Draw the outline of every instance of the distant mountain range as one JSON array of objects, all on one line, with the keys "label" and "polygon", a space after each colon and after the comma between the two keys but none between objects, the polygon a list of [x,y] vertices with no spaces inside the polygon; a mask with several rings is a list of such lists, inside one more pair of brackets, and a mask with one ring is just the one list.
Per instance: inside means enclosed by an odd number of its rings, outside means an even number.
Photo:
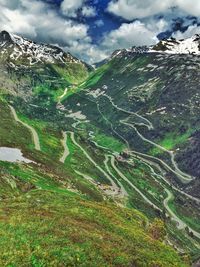
[{"label": "distant mountain range", "polygon": [[[51,45],[45,44],[38,44],[32,41],[14,34],[11,34],[3,30],[0,34],[0,53],[6,57],[9,58],[10,62],[21,61],[27,64],[33,65],[39,63],[50,63],[54,64],[58,63],[62,64],[75,63],[81,63],[85,66],[85,63],[73,56],[68,52],[64,52],[61,48]],[[162,53],[162,52],[172,54],[192,54],[196,55],[200,54],[200,35],[197,34],[192,37],[187,39],[177,40],[174,38],[167,39],[160,41],[157,45],[148,47],[146,46],[137,47],[133,47],[129,49],[116,50],[111,57],[118,56],[124,53]]]},{"label": "distant mountain range", "polygon": [[174,38],[166,39],[161,41],[157,44],[153,46],[147,47],[149,46],[133,47],[130,49],[124,49],[115,51],[112,56],[118,56],[131,53],[158,53],[179,54],[188,54],[199,55],[200,53],[200,35],[197,34],[192,37],[187,39],[178,40]]}]

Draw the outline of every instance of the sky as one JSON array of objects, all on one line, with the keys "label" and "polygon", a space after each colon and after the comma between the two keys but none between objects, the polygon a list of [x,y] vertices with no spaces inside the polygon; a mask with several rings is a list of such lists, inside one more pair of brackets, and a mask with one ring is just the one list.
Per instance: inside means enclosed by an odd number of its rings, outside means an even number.
[{"label": "sky", "polygon": [[59,46],[79,58],[91,64],[102,60],[106,58],[115,50],[134,46],[151,45],[157,43],[160,39],[172,37],[180,39],[189,37],[200,32],[200,0],[0,0],[0,30],[5,30],[12,33],[20,35],[38,42],[48,43]]}]

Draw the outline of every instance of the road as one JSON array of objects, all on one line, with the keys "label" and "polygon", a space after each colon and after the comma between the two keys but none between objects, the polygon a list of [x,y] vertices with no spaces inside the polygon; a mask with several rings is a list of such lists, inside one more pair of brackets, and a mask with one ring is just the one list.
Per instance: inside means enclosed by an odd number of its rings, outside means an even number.
[{"label": "road", "polygon": [[9,104],[10,109],[15,120],[15,121],[20,123],[30,131],[32,135],[32,137],[34,144],[36,150],[41,151],[40,140],[39,142],[39,137],[36,131],[33,127],[22,121],[21,121],[17,115],[16,111],[15,111],[14,107],[13,107],[10,105]]},{"label": "road", "polygon": [[156,209],[160,211],[163,211],[157,206],[142,193],[136,186],[132,184],[128,178],[116,167],[115,162],[115,158],[112,154],[110,157],[111,157],[111,164],[113,168],[121,178],[133,188],[145,201],[145,202],[149,204]]},{"label": "road", "polygon": [[[110,124],[112,131],[126,144],[129,151],[134,157],[138,157],[140,160],[144,161],[148,164],[150,164],[149,168],[152,165],[158,169],[160,172],[161,170],[161,169],[159,165],[164,166],[164,168],[170,171],[176,175],[178,174],[169,166],[162,160],[153,156],[151,156],[147,154],[142,153],[132,150],[131,152],[129,142],[120,134],[114,129],[112,122],[109,121],[102,112],[98,103],[95,104],[97,104],[97,108],[100,114],[105,121]],[[163,174],[162,179],[169,185],[170,185],[173,189],[198,203],[200,203],[200,199],[194,197],[188,194],[174,186],[164,177],[164,175]],[[154,161],[158,162],[158,164],[154,162]]]},{"label": "road", "polygon": [[[125,120],[120,120],[120,124],[121,123],[134,129],[138,135],[143,141],[147,142],[165,152],[169,154],[171,159],[171,161],[175,169],[173,171],[180,179],[183,183],[187,183],[193,180],[194,178],[191,176],[181,171],[175,161],[174,157],[175,157],[174,153],[159,145],[144,137],[137,129],[133,124],[129,123]],[[101,95],[105,97],[110,100],[110,102],[113,107],[122,112],[127,113],[127,114],[136,116],[145,122],[147,123],[134,123],[138,125],[143,125],[147,127],[150,130],[154,128],[152,123],[147,119],[142,116],[130,111],[125,110],[117,106],[114,102],[111,97],[105,94]],[[172,170],[173,169],[166,164],[164,165],[167,166]]]},{"label": "road", "polygon": [[60,158],[60,162],[64,163],[66,159],[70,154],[69,147],[68,149],[67,142],[67,134],[66,132],[62,132],[63,136],[63,140],[62,138],[61,142],[63,146],[64,150],[62,157]]},{"label": "road", "polygon": [[[138,155],[142,155],[147,157],[149,155],[139,153],[134,151],[133,152],[132,156],[140,160],[147,166],[148,166],[153,174],[162,180],[175,191],[183,195],[199,204],[200,204],[200,199],[192,196],[186,193],[178,188],[172,184],[165,178],[163,170],[161,169],[159,165],[152,161],[148,160],[145,158]],[[156,174],[152,166],[159,170],[158,171],[162,173],[162,175]],[[131,163],[127,161],[128,165],[129,164]]]},{"label": "road", "polygon": [[110,175],[108,175],[108,173],[104,171],[105,170],[101,168],[92,158],[87,152],[75,139],[74,133],[73,132],[69,132],[70,134],[71,139],[75,146],[77,146],[84,154],[89,161],[101,172],[104,176],[105,177],[110,181],[112,189],[113,189],[113,192],[116,192],[116,195],[121,195],[123,198],[124,196],[123,192],[121,192],[121,188],[119,187],[118,186],[114,181]]},{"label": "road", "polygon": [[101,95],[103,96],[109,99],[109,100],[113,107],[114,107],[118,110],[123,112],[124,113],[131,115],[133,115],[142,120],[145,122],[146,122],[146,124],[144,123],[138,123],[139,125],[143,125],[147,127],[150,130],[154,128],[152,123],[147,119],[140,115],[134,112],[128,111],[117,106],[113,101],[111,97],[106,94]]},{"label": "road", "polygon": [[169,202],[174,199],[174,196],[173,195],[169,190],[165,189],[166,192],[168,196],[167,197],[164,201],[163,204],[166,209],[168,212],[173,221],[175,221],[177,224],[177,228],[181,230],[182,229],[186,229],[184,228],[188,227],[189,231],[193,233],[193,235],[199,239],[200,239],[200,233],[194,230],[187,225],[184,221],[179,218],[178,217],[170,208],[169,206]]},{"label": "road", "polygon": [[60,97],[59,95],[58,102],[59,103],[63,102],[62,101],[62,100],[67,93],[68,92],[68,88],[65,88],[65,89],[62,95]]},{"label": "road", "polygon": [[105,155],[105,159],[104,164],[106,169],[110,176],[111,176],[116,180],[117,180],[118,183],[120,187],[120,191],[124,197],[129,195],[126,190],[122,184],[113,174],[110,169],[108,165],[109,159],[110,157],[111,161],[111,166],[112,164],[112,155]]},{"label": "road", "polygon": [[[129,123],[128,123],[124,120],[120,120],[120,124],[121,123],[134,129],[138,136],[144,141],[149,143],[155,147],[156,147],[161,150],[169,154],[171,159],[171,161],[173,165],[175,170],[174,170],[170,167],[168,165],[168,169],[171,168],[169,169],[180,178],[183,183],[191,182],[194,178],[191,176],[181,171],[178,166],[174,159],[174,153],[161,146],[146,138],[141,134],[133,124]],[[166,164],[165,165],[166,167]]]}]

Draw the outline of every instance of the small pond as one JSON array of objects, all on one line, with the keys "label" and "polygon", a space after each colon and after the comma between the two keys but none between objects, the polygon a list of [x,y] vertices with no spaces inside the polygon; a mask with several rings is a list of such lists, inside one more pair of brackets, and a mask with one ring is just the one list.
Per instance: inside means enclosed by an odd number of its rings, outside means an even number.
[{"label": "small pond", "polygon": [[0,148],[0,161],[15,162],[20,162],[29,163],[34,162],[24,157],[23,156],[23,155],[20,149],[15,148],[1,147]]}]

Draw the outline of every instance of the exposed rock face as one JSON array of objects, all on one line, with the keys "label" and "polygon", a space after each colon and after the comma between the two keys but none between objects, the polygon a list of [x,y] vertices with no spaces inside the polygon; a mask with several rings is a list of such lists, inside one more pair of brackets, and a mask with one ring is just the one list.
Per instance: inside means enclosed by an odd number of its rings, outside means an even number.
[{"label": "exposed rock face", "polygon": [[0,53],[7,56],[11,61],[16,61],[23,60],[27,64],[33,65],[39,63],[60,63],[64,64],[73,63],[81,63],[81,61],[73,56],[69,53],[64,52],[61,48],[55,46],[43,44],[38,44],[32,41],[22,37],[12,34],[5,31],[0,32]]}]

